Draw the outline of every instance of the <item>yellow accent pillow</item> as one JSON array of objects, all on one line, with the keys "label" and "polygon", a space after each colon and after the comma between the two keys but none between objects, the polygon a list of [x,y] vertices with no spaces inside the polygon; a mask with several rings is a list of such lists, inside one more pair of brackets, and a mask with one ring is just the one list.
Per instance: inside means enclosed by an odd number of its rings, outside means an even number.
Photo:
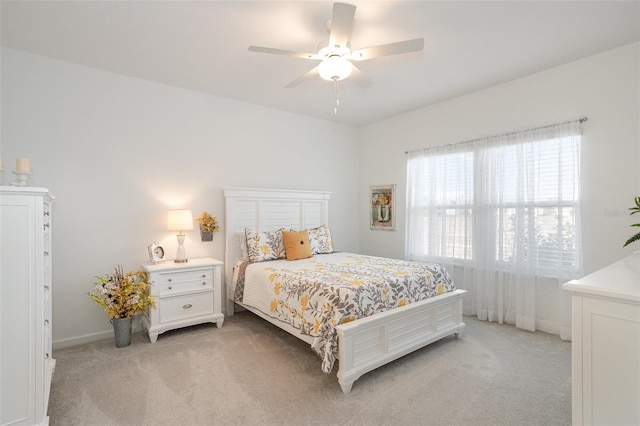
[{"label": "yellow accent pillow", "polygon": [[287,260],[291,261],[295,260],[308,258],[312,256],[312,251],[308,236],[307,230],[297,231],[299,232],[291,231],[287,231],[283,230],[282,232],[286,255]]}]

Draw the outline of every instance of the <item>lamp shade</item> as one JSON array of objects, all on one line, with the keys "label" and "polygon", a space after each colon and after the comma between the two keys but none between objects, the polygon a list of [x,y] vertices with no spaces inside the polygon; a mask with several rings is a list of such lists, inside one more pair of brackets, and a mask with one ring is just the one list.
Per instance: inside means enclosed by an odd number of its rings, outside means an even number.
[{"label": "lamp shade", "polygon": [[192,230],[194,226],[193,225],[193,219],[191,210],[185,209],[173,209],[168,211],[167,229],[171,231],[177,231]]},{"label": "lamp shade", "polygon": [[329,81],[336,80],[341,80],[348,77],[352,71],[352,63],[340,56],[330,56],[318,65],[318,72],[321,78]]}]

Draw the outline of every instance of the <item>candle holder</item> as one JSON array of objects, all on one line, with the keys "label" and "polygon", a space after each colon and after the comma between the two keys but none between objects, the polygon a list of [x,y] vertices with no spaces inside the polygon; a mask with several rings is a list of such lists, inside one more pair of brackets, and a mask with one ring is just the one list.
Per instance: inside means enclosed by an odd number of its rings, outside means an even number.
[{"label": "candle holder", "polygon": [[16,182],[11,185],[16,186],[24,187],[27,186],[28,180],[28,176],[31,174],[27,172],[19,172],[15,171],[13,172],[16,176]]}]

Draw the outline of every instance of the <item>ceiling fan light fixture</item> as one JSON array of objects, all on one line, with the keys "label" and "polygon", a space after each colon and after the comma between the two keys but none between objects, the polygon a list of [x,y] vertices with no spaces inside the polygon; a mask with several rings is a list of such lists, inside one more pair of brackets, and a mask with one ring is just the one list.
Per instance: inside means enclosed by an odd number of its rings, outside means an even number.
[{"label": "ceiling fan light fixture", "polygon": [[336,55],[337,56],[330,56],[322,61],[318,66],[318,72],[320,77],[328,81],[337,81],[342,80],[350,76],[352,71],[352,66],[351,62],[344,58]]}]

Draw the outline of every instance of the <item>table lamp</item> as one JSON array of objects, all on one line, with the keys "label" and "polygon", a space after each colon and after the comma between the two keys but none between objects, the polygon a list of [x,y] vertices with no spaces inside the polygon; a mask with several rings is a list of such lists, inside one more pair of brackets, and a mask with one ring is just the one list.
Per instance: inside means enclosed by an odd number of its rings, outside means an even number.
[{"label": "table lamp", "polygon": [[185,209],[173,209],[168,211],[167,229],[170,231],[179,231],[177,235],[176,234],[178,245],[175,261],[177,263],[183,263],[188,261],[183,243],[184,243],[185,235],[182,231],[189,230],[193,230],[193,219],[191,210]]}]

